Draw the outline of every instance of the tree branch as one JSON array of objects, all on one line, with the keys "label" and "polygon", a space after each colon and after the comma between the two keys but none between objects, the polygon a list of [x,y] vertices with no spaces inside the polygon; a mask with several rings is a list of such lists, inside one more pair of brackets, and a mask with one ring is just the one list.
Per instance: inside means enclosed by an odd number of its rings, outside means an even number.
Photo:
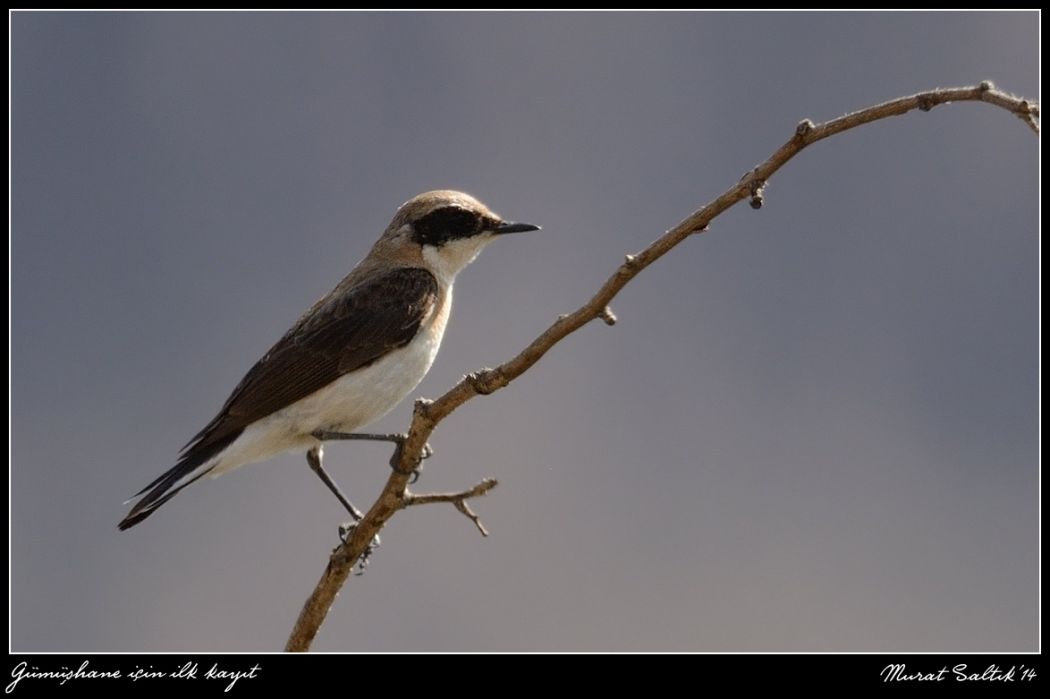
[{"label": "tree branch", "polygon": [[788,141],[719,196],[681,221],[639,253],[627,256],[591,299],[573,312],[563,315],[513,358],[495,368],[469,374],[435,401],[420,399],[415,403],[411,425],[392,473],[375,503],[344,543],[332,552],[327,568],[303,608],[286,645],[288,651],[307,651],[333,602],[356,563],[388,520],[399,510],[409,506],[437,502],[452,502],[486,534],[476,515],[466,507],[466,499],[484,494],[497,483],[489,479],[462,493],[415,495],[406,492],[410,475],[423,458],[426,443],[438,424],[457,408],[478,395],[487,395],[504,387],[539,361],[555,344],[593,320],[600,319],[610,326],[617,321],[608,304],[632,279],[691,235],[706,231],[711,221],[730,207],[747,198],[755,210],[764,204],[764,188],[770,177],[806,147],[831,136],[871,122],[917,110],[930,111],[933,107],[951,102],[974,101],[993,105],[1013,113],[1038,134],[1039,105],[997,90],[989,81],[970,87],[937,89],[881,103],[817,125],[808,119],[801,121]]}]

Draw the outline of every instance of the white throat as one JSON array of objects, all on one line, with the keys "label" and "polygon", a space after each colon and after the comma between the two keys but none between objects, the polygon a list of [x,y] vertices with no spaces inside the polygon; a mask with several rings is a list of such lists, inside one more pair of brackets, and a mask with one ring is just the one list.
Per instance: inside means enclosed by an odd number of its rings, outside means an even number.
[{"label": "white throat", "polygon": [[439,247],[424,245],[422,251],[423,259],[438,278],[439,282],[451,285],[458,273],[475,259],[483,248],[493,240],[494,236],[484,234],[468,238],[450,241]]}]

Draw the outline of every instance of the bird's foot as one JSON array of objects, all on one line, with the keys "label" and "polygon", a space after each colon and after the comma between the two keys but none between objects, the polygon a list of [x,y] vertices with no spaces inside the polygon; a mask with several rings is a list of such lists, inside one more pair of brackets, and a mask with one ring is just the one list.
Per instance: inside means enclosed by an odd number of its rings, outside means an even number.
[{"label": "bird's foot", "polygon": [[[379,547],[381,543],[378,533],[365,548],[356,564],[354,574],[358,576],[363,575],[370,561],[371,556]],[[339,538],[343,545],[348,544],[352,536],[358,525],[356,521],[343,522],[339,527]]]},{"label": "bird's foot", "polygon": [[427,443],[424,444],[420,457],[420,461],[412,468],[406,471],[400,468],[400,464],[403,454],[403,448],[408,435],[401,434],[396,442],[395,450],[389,462],[392,469],[396,473],[403,475],[410,475],[409,485],[414,484],[418,481],[421,474],[422,466],[422,461],[431,457],[434,453],[432,447]]}]

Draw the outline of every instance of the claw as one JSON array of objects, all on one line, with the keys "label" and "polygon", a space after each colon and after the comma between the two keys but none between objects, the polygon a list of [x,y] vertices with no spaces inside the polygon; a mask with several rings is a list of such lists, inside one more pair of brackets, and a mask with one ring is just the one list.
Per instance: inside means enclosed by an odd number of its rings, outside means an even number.
[{"label": "claw", "polygon": [[[370,558],[374,552],[378,549],[381,543],[378,533],[365,548],[357,562],[354,575],[359,576],[363,575],[370,562]],[[347,545],[353,533],[358,525],[355,521],[343,522],[339,527],[339,537],[343,545]]]},{"label": "claw", "polygon": [[407,471],[403,471],[399,466],[403,454],[404,440],[402,440],[397,442],[394,452],[391,457],[389,462],[392,470],[401,475],[409,475],[415,472],[418,469],[414,469]]}]

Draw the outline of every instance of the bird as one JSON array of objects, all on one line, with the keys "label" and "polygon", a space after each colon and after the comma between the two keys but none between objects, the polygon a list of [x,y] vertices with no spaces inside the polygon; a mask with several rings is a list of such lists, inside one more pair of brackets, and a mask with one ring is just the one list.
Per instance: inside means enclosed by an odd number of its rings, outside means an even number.
[{"label": "bird", "polygon": [[182,448],[177,463],[126,502],[135,504],[117,526],[123,531],[143,521],[187,486],[206,475],[213,478],[247,464],[259,462],[288,451],[306,449],[309,464],[349,509],[355,512],[324,472],[320,459],[324,438],[393,438],[397,435],[356,435],[352,433],[388,413],[420,383],[434,362],[447,326],[456,276],[493,240],[507,234],[540,230],[536,225],[506,221],[474,197],[461,191],[435,190],[420,194],[402,204],[369,253],[327,294],[314,303],[242,378],[216,416]]}]

